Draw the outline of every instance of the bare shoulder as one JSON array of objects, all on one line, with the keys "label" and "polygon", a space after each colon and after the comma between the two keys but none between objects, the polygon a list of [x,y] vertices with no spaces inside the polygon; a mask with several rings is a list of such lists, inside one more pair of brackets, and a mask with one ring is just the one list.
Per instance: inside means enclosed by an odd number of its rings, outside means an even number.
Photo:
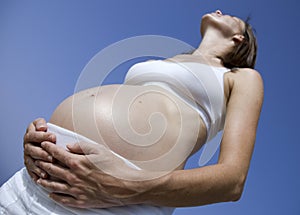
[{"label": "bare shoulder", "polygon": [[227,86],[227,88],[225,88],[225,93],[227,102],[234,92],[240,94],[241,94],[241,96],[246,93],[257,94],[259,93],[263,98],[264,91],[263,80],[261,74],[256,70],[248,68],[238,68],[240,69],[235,69],[228,73],[225,86]]},{"label": "bare shoulder", "polygon": [[235,81],[245,84],[250,85],[248,84],[259,85],[263,85],[263,80],[260,73],[257,70],[249,68],[240,68],[233,71],[235,77],[233,78],[237,79]]}]

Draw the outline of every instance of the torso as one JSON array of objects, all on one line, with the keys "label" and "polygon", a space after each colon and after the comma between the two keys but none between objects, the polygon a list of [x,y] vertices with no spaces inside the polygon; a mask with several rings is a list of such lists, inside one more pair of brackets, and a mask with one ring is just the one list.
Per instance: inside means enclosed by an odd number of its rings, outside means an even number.
[{"label": "torso", "polygon": [[[187,158],[204,144],[206,135],[206,130],[204,125],[199,116],[196,112],[170,93],[154,86],[107,85],[82,91],[64,100],[57,108],[51,117],[50,122],[85,136],[100,144],[105,144],[115,152],[128,159],[141,161],[148,160],[152,160],[163,156],[176,146],[178,148],[174,151],[173,162],[168,159],[161,162],[171,162],[175,163],[173,167],[183,168],[183,164]],[[152,113],[161,113],[165,119],[159,118],[159,114],[151,118]],[[156,132],[154,128],[159,128]]]},{"label": "torso", "polygon": [[[157,159],[165,156],[167,158],[160,161],[163,163],[174,163],[174,167],[181,168],[188,157],[201,148],[205,142],[207,133],[204,123],[196,111],[191,108],[175,96],[167,91],[155,86],[106,85],[100,87],[88,89],[80,92],[64,100],[57,108],[51,117],[50,122],[57,125],[76,132],[89,138],[100,144],[105,144],[115,152],[128,159],[140,161]],[[224,79],[224,94],[227,102],[230,90],[230,74],[225,74]],[[160,118],[158,114],[151,116],[154,113],[161,113],[165,119]],[[167,154],[172,151],[173,155]],[[159,128],[156,132],[155,128]]]}]

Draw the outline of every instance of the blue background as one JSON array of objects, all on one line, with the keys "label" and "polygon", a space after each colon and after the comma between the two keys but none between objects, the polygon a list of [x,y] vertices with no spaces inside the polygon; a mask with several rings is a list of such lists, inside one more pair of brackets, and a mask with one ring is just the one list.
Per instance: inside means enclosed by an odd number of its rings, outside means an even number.
[{"label": "blue background", "polygon": [[[24,1],[0,0],[0,7],[0,114],[0,185],[4,182],[23,166],[23,155],[22,140],[25,129],[32,120],[40,116],[48,119],[54,109],[63,99],[72,94],[78,77],[83,68],[96,53],[109,45],[126,38],[139,35],[162,35],[176,38],[197,47],[200,40],[199,25],[201,18],[204,13],[220,9],[225,13],[229,13],[245,19],[251,13],[252,25],[256,28],[259,45],[259,51],[256,69],[261,72],[265,85],[265,99],[257,135],[256,145],[243,196],[239,202],[229,203],[221,203],[207,206],[177,209],[175,214],[241,214],[245,215],[262,214],[300,214],[299,198],[300,186],[299,129],[299,63],[299,25],[300,17],[298,0],[276,0],[270,1],[250,0],[153,0],[149,1],[137,0],[94,0],[82,1],[53,0],[49,1],[31,0]],[[123,69],[109,77],[106,83],[121,83],[126,71]],[[188,162],[190,167],[197,166],[199,153]]]}]

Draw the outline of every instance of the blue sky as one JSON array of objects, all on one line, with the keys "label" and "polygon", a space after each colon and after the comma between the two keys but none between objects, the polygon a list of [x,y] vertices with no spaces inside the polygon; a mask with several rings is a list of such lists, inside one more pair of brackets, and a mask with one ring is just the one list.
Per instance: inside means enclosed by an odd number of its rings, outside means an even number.
[{"label": "blue sky", "polygon": [[[251,22],[257,33],[259,49],[256,69],[261,72],[265,85],[265,99],[257,135],[257,140],[249,174],[241,201],[233,203],[222,203],[200,207],[176,209],[175,214],[234,214],[248,215],[257,214],[286,214],[293,215],[300,214],[299,198],[300,186],[300,160],[299,155],[300,147],[298,134],[299,126],[299,107],[300,77],[298,64],[300,55],[299,42],[299,22],[300,18],[298,1],[294,0],[263,1],[259,0],[246,1],[242,0],[153,0],[149,1],[135,0],[96,0],[80,1],[54,0],[48,1],[30,0],[26,1],[0,0],[0,96],[1,100],[0,111],[0,141],[1,145],[0,156],[0,184],[4,183],[15,172],[23,166],[22,137],[29,122],[38,117],[49,118],[55,107],[65,98],[73,93],[76,82],[83,68],[95,54],[112,44],[127,38],[142,35],[160,35],[175,38],[196,47],[200,41],[199,24],[203,14],[217,9],[244,18],[251,14]],[[109,76],[105,83],[122,83],[126,70],[126,65]],[[189,167],[196,167],[199,153],[189,161]],[[211,162],[217,160],[215,156]]]}]

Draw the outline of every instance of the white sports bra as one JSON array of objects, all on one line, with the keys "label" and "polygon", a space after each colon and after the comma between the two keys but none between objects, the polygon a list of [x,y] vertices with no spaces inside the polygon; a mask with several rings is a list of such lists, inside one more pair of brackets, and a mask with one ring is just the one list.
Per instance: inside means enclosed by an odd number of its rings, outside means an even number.
[{"label": "white sports bra", "polygon": [[125,78],[124,84],[133,85],[156,85],[164,88],[180,98],[198,112],[205,124],[207,129],[207,142],[211,139],[221,130],[223,130],[226,112],[226,106],[224,96],[224,86],[223,77],[226,72],[230,71],[229,69],[221,67],[215,67],[195,62],[174,62],[159,60],[150,61],[134,64],[129,70]]}]

